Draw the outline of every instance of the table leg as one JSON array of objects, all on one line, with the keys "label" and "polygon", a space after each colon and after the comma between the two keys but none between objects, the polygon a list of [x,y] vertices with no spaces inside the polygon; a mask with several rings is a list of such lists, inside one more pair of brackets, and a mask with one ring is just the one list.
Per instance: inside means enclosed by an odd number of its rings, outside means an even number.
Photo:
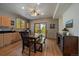
[{"label": "table leg", "polygon": [[34,53],[36,53],[36,38],[34,41]]}]

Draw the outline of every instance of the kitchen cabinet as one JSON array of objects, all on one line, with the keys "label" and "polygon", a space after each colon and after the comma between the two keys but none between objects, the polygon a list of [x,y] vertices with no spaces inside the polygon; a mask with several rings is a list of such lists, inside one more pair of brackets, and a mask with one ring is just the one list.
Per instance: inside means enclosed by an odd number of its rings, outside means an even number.
[{"label": "kitchen cabinet", "polygon": [[12,36],[11,33],[7,33],[3,34],[4,36],[4,46],[6,46],[10,44],[12,40]]},{"label": "kitchen cabinet", "polygon": [[20,37],[18,32],[10,34],[13,35],[11,37],[13,38],[11,39],[12,43],[13,43],[21,39],[20,38]]},{"label": "kitchen cabinet", "polygon": [[2,17],[0,15],[0,27],[2,24]]},{"label": "kitchen cabinet", "polygon": [[17,37],[16,35],[16,41],[21,40],[21,36],[20,36],[19,32],[16,32]]},{"label": "kitchen cabinet", "polygon": [[4,36],[4,46],[6,46],[10,44],[15,43],[15,42],[20,40],[20,36],[18,32],[14,32],[12,33],[5,33]]},{"label": "kitchen cabinet", "polygon": [[6,16],[0,16],[0,26],[3,27],[11,27],[11,21],[10,17]]},{"label": "kitchen cabinet", "polygon": [[0,48],[3,47],[3,34],[0,34]]},{"label": "kitchen cabinet", "polygon": [[7,46],[16,42],[20,40],[21,38],[20,34],[18,33],[20,32],[12,32],[8,33],[0,33],[0,48]]},{"label": "kitchen cabinet", "polygon": [[17,37],[16,33],[11,33],[12,37],[11,35],[12,39],[11,37],[11,43],[14,43],[15,42]]}]

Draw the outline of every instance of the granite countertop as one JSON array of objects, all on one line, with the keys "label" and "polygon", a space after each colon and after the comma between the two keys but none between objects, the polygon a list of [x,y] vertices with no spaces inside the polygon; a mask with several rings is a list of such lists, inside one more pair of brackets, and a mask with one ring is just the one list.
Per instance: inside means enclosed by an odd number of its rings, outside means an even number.
[{"label": "granite countertop", "polygon": [[0,33],[11,33],[16,31],[0,31]]}]

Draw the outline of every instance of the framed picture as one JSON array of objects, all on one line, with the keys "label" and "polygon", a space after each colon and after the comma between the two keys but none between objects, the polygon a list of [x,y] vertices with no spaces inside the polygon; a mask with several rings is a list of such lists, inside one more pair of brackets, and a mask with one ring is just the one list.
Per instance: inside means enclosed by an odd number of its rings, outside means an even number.
[{"label": "framed picture", "polygon": [[50,24],[50,29],[54,29],[55,28],[55,24]]},{"label": "framed picture", "polygon": [[66,22],[66,28],[72,28],[73,26],[73,19],[72,19]]}]

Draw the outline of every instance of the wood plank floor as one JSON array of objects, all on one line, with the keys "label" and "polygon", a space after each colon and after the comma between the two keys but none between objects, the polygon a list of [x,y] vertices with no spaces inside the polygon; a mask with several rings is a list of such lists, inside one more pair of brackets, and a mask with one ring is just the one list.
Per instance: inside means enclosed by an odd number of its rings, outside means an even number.
[{"label": "wood plank floor", "polygon": [[[46,43],[44,46],[43,52],[35,52],[37,53],[32,52],[31,55],[32,56],[62,56],[62,54],[56,43],[56,40],[52,39],[48,39],[47,38]],[[16,43],[3,48],[0,48],[0,55],[3,56],[28,56],[27,51],[28,53],[28,48],[27,50],[26,48],[23,54],[21,53],[22,51],[22,45],[21,41],[20,41]]]}]

